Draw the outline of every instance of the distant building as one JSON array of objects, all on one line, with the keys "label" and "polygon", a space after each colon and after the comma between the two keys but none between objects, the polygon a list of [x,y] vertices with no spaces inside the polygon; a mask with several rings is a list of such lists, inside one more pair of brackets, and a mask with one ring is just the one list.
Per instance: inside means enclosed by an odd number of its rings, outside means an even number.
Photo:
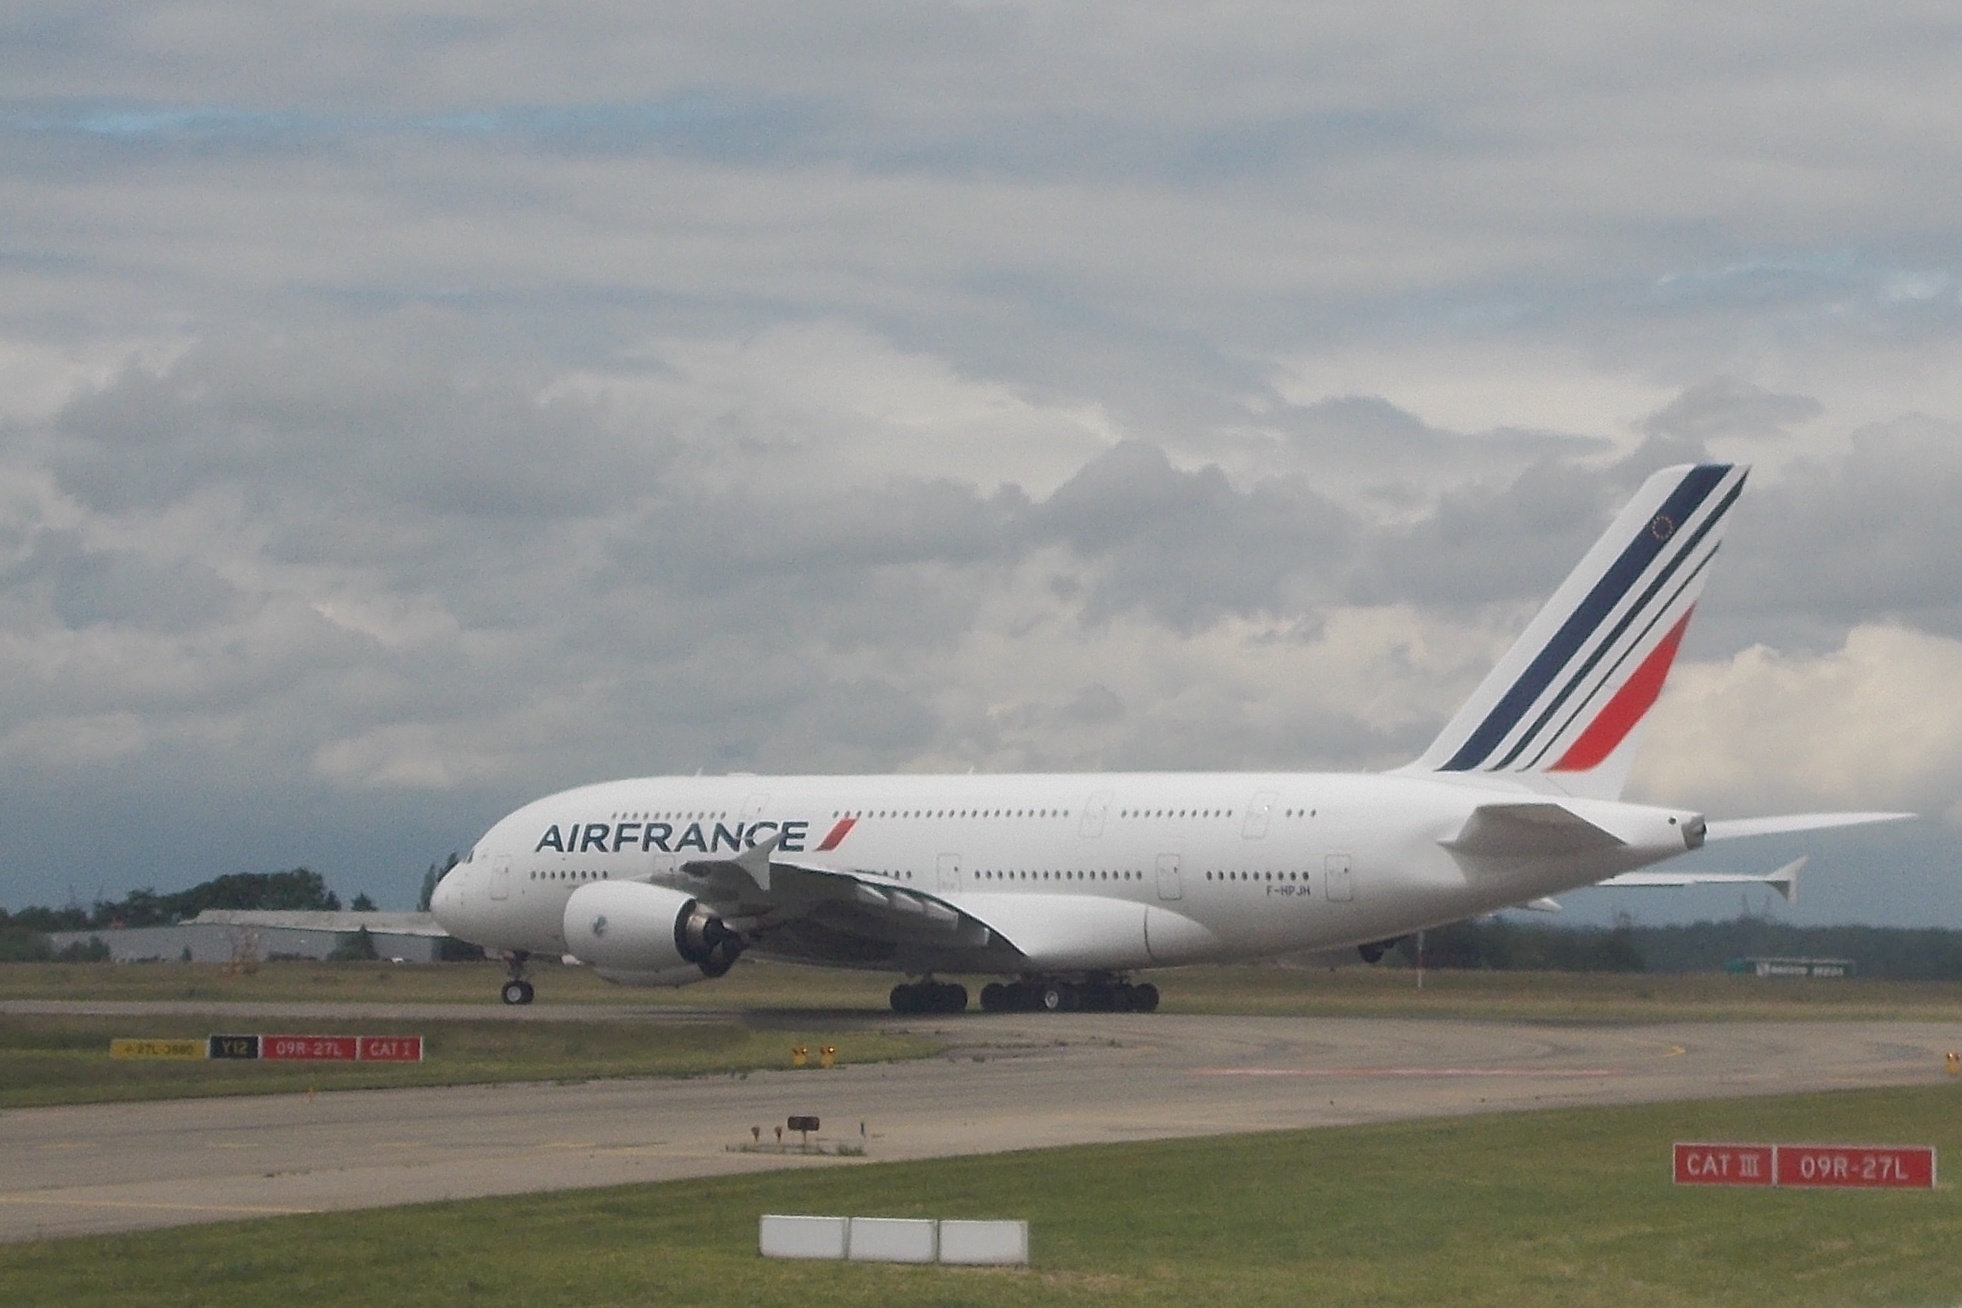
[{"label": "distant building", "polygon": [[1730,960],[1726,965],[1726,971],[1742,974],[1753,974],[1759,977],[1785,977],[1842,979],[1854,975],[1855,963],[1852,959],[1747,957]]},{"label": "distant building", "polygon": [[248,956],[262,960],[280,956],[324,960],[365,927],[379,958],[410,963],[437,962],[448,936],[428,913],[395,912],[206,910],[187,922],[166,926],[52,932],[48,938],[57,954],[73,945],[85,947],[92,938],[107,946],[111,962],[185,961],[208,963],[225,963]]}]

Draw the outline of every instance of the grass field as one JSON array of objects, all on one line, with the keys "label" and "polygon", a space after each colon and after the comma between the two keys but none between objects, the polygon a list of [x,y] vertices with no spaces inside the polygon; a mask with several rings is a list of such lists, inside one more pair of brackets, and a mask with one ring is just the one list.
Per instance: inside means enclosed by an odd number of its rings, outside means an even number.
[{"label": "grass field", "polygon": [[[426,1060],[419,1064],[121,1061],[108,1057],[109,1040],[116,1037],[201,1038],[216,1033],[213,1020],[199,1017],[129,1018],[14,1016],[0,1017],[0,1109],[55,1104],[426,1085],[730,1073],[790,1065],[791,1047],[832,1045],[846,1064],[925,1056],[941,1047],[928,1040],[869,1031],[833,1030],[817,1025],[762,1029],[731,1019],[679,1024],[617,1021],[532,1023],[493,1021],[306,1021],[304,1034],[423,1034]],[[259,1030],[268,1024],[247,1022],[227,1029]]]},{"label": "grass field", "polygon": [[[1332,972],[1271,966],[1195,967],[1148,974],[1163,992],[1165,1012],[1345,1016],[1446,1016],[1605,1021],[1878,1018],[1962,1021],[1962,984],[1848,980],[1791,980],[1721,975],[1677,976],[1503,972],[1429,972],[1420,991],[1413,971],[1355,967]],[[471,1003],[495,1007],[502,969],[489,963],[430,965],[281,962],[264,964],[254,975],[227,975],[216,966],[184,964],[0,964],[0,1000],[65,999],[113,1001]],[[631,989],[610,985],[584,969],[549,965],[537,971],[539,1005],[575,1004],[884,1014],[893,976],[745,961],[727,978],[676,990]]]},{"label": "grass field", "polygon": [[[548,1305],[1042,1305],[1442,1305],[1511,1308],[1677,1305],[1879,1305],[1942,1308],[1962,1302],[1962,1205],[1955,1190],[1885,1193],[1678,1189],[1669,1184],[1668,1145],[1683,1138],[1933,1143],[1953,1162],[1962,1156],[1962,1088],[1938,1087],[1799,1097],[1534,1113],[1228,1138],[1089,1147],[907,1164],[884,1164],[250,1222],[0,1248],[0,1280],[10,1302],[86,1305],[465,1303]],[[754,1254],[757,1216],[768,1211],[1030,1219],[1035,1265],[1025,1271],[766,1262]]]}]

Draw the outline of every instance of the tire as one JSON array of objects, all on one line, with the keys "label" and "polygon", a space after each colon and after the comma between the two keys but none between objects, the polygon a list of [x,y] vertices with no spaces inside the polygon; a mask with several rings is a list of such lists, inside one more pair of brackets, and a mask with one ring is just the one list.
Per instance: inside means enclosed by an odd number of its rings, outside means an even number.
[{"label": "tire", "polygon": [[990,982],[982,987],[979,998],[981,1007],[984,1012],[998,1012],[1009,1011],[1012,1005],[1007,987],[999,983]]},{"label": "tire", "polygon": [[893,987],[889,995],[889,1002],[893,1012],[906,1015],[916,1014],[924,1010],[922,988],[903,983]]},{"label": "tire", "polygon": [[530,1003],[533,997],[532,988],[522,980],[510,980],[505,983],[500,991],[503,1004],[516,1006]]},{"label": "tire", "polygon": [[1155,1012],[1159,1005],[1160,995],[1156,986],[1148,982],[1139,984],[1134,988],[1132,998],[1133,1011],[1144,1013]]},{"label": "tire", "polygon": [[1041,1008],[1048,1012],[1071,1011],[1076,1007],[1074,989],[1065,983],[1056,982],[1045,985],[1038,991],[1038,1000]]},{"label": "tire", "polygon": [[958,1014],[966,1011],[969,1001],[968,990],[962,985],[955,983],[942,987],[942,1004],[939,1011],[951,1014]]}]

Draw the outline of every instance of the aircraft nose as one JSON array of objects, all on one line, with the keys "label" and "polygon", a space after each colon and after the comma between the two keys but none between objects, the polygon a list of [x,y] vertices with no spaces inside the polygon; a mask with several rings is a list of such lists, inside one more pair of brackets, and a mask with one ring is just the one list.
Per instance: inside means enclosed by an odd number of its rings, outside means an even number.
[{"label": "aircraft nose", "polygon": [[462,902],[463,869],[459,867],[452,870],[440,880],[431,893],[430,911],[440,925],[453,930],[453,925]]}]

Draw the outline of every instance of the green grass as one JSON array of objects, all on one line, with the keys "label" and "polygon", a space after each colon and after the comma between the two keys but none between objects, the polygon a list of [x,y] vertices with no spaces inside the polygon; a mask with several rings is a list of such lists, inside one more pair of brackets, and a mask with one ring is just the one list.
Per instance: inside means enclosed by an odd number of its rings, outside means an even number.
[{"label": "green grass", "polygon": [[[152,1001],[230,1003],[446,1003],[499,1007],[504,966],[487,962],[428,965],[280,960],[261,964],[253,974],[234,974],[217,965],[165,962],[142,964],[84,963],[0,963],[0,1000]],[[887,975],[768,963],[744,959],[729,977],[677,989],[624,987],[603,981],[590,970],[547,962],[533,968],[538,1005],[601,1004],[634,1007],[784,1008],[886,1011],[887,993],[897,978]]]},{"label": "green grass", "polygon": [[[1749,976],[1430,971],[1421,991],[1409,970],[1355,967],[1331,971],[1268,966],[1192,967],[1147,974],[1164,992],[1164,1012],[1293,1016],[1436,1016],[1558,1021],[1901,1019],[1962,1021],[1962,983],[1764,979]],[[115,1001],[461,1003],[495,1007],[503,969],[493,964],[404,965],[285,962],[266,963],[254,975],[227,975],[216,966],[185,964],[0,964],[0,1001],[50,999]],[[586,969],[545,965],[535,973],[539,1005],[601,1004],[631,1007],[884,1014],[893,976],[745,960],[726,978],[676,990],[632,989],[606,984]],[[978,995],[979,979],[967,978],[970,992]]]},{"label": "green grass", "polygon": [[[0,1016],[0,1109],[55,1104],[426,1085],[738,1073],[761,1068],[791,1066],[791,1047],[835,1045],[841,1062],[885,1061],[930,1055],[941,1046],[917,1037],[792,1025],[765,1030],[734,1019],[674,1024],[624,1020],[591,1022],[427,1021],[246,1021],[175,1016],[159,1018]],[[426,1058],[419,1065],[111,1060],[108,1043],[114,1037],[201,1038],[222,1030],[271,1031],[277,1026],[292,1034],[424,1034]]]},{"label": "green grass", "polygon": [[[217,1225],[0,1248],[0,1284],[20,1303],[282,1305],[411,1302],[553,1305],[1072,1305],[1444,1305],[1503,1308],[1681,1305],[1953,1305],[1962,1301],[1962,1205],[1954,1191],[1886,1193],[1676,1189],[1667,1178],[1670,1141],[1689,1137],[1935,1143],[1952,1162],[1962,1155],[1962,1089],[1946,1086],[1787,1098],[1562,1111],[1198,1140],[1098,1146],[906,1164],[879,1164]],[[1036,1265],[1024,1271],[765,1262],[754,1254],[757,1216],[767,1211],[1029,1218]]]}]

